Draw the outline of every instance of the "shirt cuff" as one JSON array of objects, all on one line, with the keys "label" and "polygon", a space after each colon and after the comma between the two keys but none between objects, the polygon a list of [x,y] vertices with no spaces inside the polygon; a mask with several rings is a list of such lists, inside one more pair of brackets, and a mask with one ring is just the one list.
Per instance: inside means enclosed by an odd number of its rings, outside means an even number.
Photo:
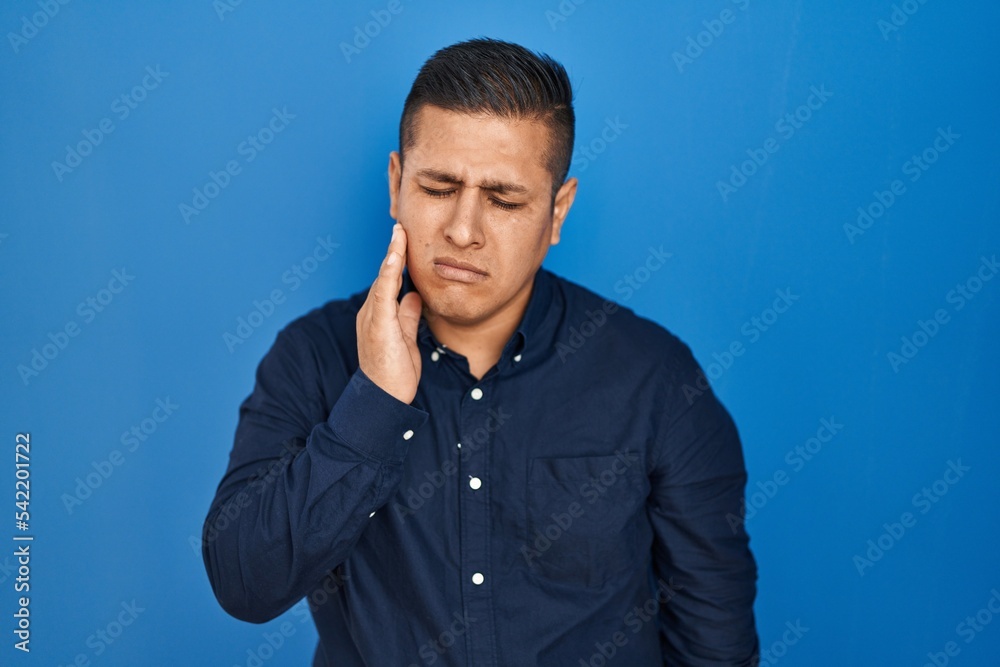
[{"label": "shirt cuff", "polygon": [[378,387],[359,367],[352,376],[339,399],[333,407],[327,420],[328,425],[347,445],[360,452],[382,461],[402,462],[408,449],[408,441],[429,418],[428,412],[402,402]]}]

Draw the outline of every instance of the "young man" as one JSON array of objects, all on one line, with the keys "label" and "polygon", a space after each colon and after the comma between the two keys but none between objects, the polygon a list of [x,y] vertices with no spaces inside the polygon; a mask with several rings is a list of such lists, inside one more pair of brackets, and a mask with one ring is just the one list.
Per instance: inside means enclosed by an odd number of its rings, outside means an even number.
[{"label": "young man", "polygon": [[320,637],[313,664],[343,667],[429,665],[751,665],[758,648],[752,606],[757,572],[742,523],[726,520],[739,514],[746,478],[738,431],[710,389],[692,396],[681,389],[698,385],[701,372],[688,347],[662,327],[540,267],[549,247],[557,242],[577,189],[577,179],[566,179],[575,135],[571,85],[561,64],[513,44],[480,38],[444,48],[424,64],[405,103],[400,126],[400,151],[389,156],[390,214],[398,223],[371,289],[316,309],[285,327],[259,367],[253,392],[243,403],[230,462],[205,523],[203,554],[214,592],[227,613],[249,622],[268,622],[306,596]]}]

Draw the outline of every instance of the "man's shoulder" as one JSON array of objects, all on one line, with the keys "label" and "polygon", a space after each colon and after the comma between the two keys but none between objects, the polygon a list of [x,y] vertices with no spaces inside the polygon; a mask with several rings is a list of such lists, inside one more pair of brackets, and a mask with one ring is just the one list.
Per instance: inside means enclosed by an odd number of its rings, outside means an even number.
[{"label": "man's shoulder", "polygon": [[[612,354],[629,362],[639,359],[649,362],[663,362],[673,366],[678,360],[690,355],[689,347],[667,326],[637,313],[631,308],[618,301],[604,296],[570,279],[555,274],[550,271],[565,299],[566,308],[560,331],[556,338],[557,353],[567,353],[566,347],[580,349],[590,348],[592,354],[606,355]],[[596,343],[592,346],[588,344],[591,339]]]}]

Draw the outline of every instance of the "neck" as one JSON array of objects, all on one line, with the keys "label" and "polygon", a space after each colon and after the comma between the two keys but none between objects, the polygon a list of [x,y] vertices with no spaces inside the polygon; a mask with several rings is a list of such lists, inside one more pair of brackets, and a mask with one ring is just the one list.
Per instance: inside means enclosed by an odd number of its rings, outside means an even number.
[{"label": "neck", "polygon": [[500,359],[503,349],[521,322],[533,289],[533,281],[530,281],[527,287],[500,310],[487,319],[472,324],[458,323],[445,318],[432,316],[427,318],[428,326],[436,339],[452,350],[466,357],[469,362],[470,371],[477,379],[481,379]]}]

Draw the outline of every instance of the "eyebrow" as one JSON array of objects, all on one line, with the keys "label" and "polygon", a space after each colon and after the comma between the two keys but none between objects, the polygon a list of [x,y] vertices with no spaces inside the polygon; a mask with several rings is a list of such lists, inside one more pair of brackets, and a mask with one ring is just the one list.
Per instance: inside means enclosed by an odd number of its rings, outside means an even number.
[{"label": "eyebrow", "polygon": [[[528,194],[529,190],[524,186],[518,184],[493,180],[486,180],[477,185],[481,189],[503,195],[510,194]],[[464,185],[464,182],[457,176],[448,172],[430,168],[424,168],[417,172],[417,177],[425,177],[437,182],[446,183],[457,185]]]}]

